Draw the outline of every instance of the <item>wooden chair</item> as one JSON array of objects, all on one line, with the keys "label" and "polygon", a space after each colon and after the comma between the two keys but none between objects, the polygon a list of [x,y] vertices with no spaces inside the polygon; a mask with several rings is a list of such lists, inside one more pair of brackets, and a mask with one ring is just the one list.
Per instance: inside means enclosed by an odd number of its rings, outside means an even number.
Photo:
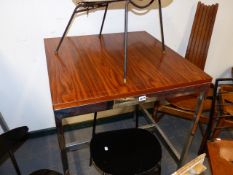
[{"label": "wooden chair", "polygon": [[218,137],[222,129],[231,128],[233,128],[233,84],[231,85],[222,85],[219,90],[219,98],[220,102],[219,106],[220,114],[221,117],[216,119],[218,119],[216,126],[213,131],[212,138],[214,138]]},{"label": "wooden chair", "polygon": [[[24,127],[20,127],[7,131],[0,135],[0,156],[1,160],[3,158],[8,154],[14,167],[17,174],[17,175],[21,175],[21,173],[17,162],[13,153],[16,149],[20,147],[26,140],[28,137],[28,127],[26,126],[22,126]],[[29,174],[32,175],[62,175],[62,174],[52,170],[46,169],[40,169]],[[2,128],[4,131],[9,128],[8,127],[5,122],[0,112],[0,123],[2,127]]]},{"label": "wooden chair", "polygon": [[211,169],[213,175],[232,175],[233,173],[233,140],[223,140],[217,139],[217,140],[210,142],[208,142],[208,152]]},{"label": "wooden chair", "polygon": [[[203,152],[207,144],[209,158],[212,172],[213,175],[219,175],[223,174],[225,175],[229,175],[233,174],[233,144],[232,133],[227,135],[227,133],[221,134],[220,132],[224,130],[226,131],[233,128],[233,78],[222,78],[216,80],[214,89],[213,100],[210,113],[209,119],[210,119],[206,132],[202,141],[201,147],[199,152]],[[220,136],[225,138],[224,139],[216,138]],[[229,139],[228,137],[232,137]]]},{"label": "wooden chair", "polygon": [[118,130],[99,133],[95,133],[97,113],[95,115],[93,125],[93,136],[90,143],[90,151],[91,159],[90,165],[93,161],[96,167],[104,173],[102,174],[127,175],[142,174],[147,173],[160,174],[161,169],[160,164],[162,153],[161,145],[157,139],[153,134],[146,130],[138,128],[138,108],[135,113],[136,113],[136,127],[134,128],[124,129]]},{"label": "wooden chair", "polygon": [[215,85],[213,93],[213,98],[209,115],[210,122],[209,120],[208,125],[206,131],[205,136],[203,139],[201,147],[205,145],[207,140],[209,139],[213,139],[217,138],[220,134],[222,130],[230,129],[233,128],[233,78],[219,78],[215,80]]},{"label": "wooden chair", "polygon": [[[204,70],[206,60],[209,46],[214,25],[216,15],[218,7],[218,4],[210,5],[205,5],[199,1],[198,3],[194,20],[187,48],[185,58],[189,61],[197,66],[201,69]],[[165,113],[174,116],[181,117],[187,119],[192,119],[197,99],[197,93],[192,95],[187,95],[179,97],[174,98],[166,99],[166,103],[164,104],[155,105],[154,113],[153,115],[155,120],[158,121],[159,119],[157,115],[157,112]],[[204,112],[209,110],[211,105],[211,99],[207,98],[204,102],[203,111]],[[204,115],[202,115],[199,121],[206,123],[208,122],[208,118]],[[210,88],[208,96],[212,97],[212,91]]]}]

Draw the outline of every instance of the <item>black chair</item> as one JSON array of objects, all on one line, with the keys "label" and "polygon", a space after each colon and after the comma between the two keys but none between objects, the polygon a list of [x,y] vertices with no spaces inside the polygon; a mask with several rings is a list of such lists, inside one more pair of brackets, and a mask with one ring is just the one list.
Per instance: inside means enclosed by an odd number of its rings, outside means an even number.
[{"label": "black chair", "polygon": [[[24,127],[19,127],[8,131],[0,135],[0,159],[5,158],[6,154],[10,154],[9,155],[16,171],[18,175],[21,175],[21,173],[15,158],[13,153],[15,149],[16,149],[22,145],[26,140],[28,136],[28,127],[26,126],[22,126]],[[45,169],[41,169],[31,173],[30,175],[62,175],[62,174],[52,170]]]},{"label": "black chair", "polygon": [[103,172],[103,174],[124,175],[145,174],[153,172],[153,174],[160,174],[161,171],[160,164],[162,153],[161,145],[157,139],[153,134],[146,130],[138,128],[138,107],[135,112],[136,116],[136,127],[134,128],[124,129],[118,130],[99,133],[95,133],[97,114],[96,112],[94,116],[93,129],[93,136],[90,143],[90,150],[91,160],[90,164],[93,162],[97,168]]}]

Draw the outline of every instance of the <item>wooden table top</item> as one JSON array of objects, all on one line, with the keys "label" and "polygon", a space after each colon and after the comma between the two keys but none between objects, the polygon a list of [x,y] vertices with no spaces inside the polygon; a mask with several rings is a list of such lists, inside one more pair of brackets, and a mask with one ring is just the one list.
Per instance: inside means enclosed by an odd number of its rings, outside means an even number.
[{"label": "wooden table top", "polygon": [[152,94],[181,88],[185,89],[189,87],[197,87],[202,85],[211,83],[212,78],[197,67],[186,60],[181,56],[166,46],[166,53],[163,53],[160,42],[146,32],[130,32],[128,35],[128,53],[127,76],[127,83],[123,83],[123,61],[124,57],[123,40],[123,33],[113,34],[105,34],[100,38],[96,35],[72,37],[66,37],[58,55],[57,56],[54,52],[60,38],[53,38],[45,39],[45,47],[52,100],[54,110],[68,108],[112,100],[132,96],[136,96]]}]

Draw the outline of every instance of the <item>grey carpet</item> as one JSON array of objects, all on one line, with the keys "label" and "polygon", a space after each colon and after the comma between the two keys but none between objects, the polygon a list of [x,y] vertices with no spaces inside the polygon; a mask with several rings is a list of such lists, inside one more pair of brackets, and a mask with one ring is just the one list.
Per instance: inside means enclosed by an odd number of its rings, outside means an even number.
[{"label": "grey carpet", "polygon": [[[18,149],[15,155],[18,162],[23,175],[29,174],[31,172],[43,168],[47,168],[62,172],[61,160],[58,145],[57,138],[55,134],[51,135],[45,136],[28,140],[22,147]],[[187,132],[190,128],[190,121],[185,120],[178,118],[168,116],[164,116],[159,123],[159,124],[168,136],[169,138],[174,144],[178,151],[181,151],[183,145],[186,137],[187,136]],[[89,148],[84,149],[68,153],[68,157],[71,175],[97,175],[101,174],[96,169],[94,166],[89,167]],[[67,142],[71,142],[77,140],[81,142],[90,139],[91,135],[91,128],[86,128],[67,132],[65,134]],[[133,119],[128,119],[107,124],[97,125],[97,132],[116,129],[132,127],[135,125]],[[162,165],[162,175],[166,175],[170,174],[176,170],[176,165],[174,161],[163,146]],[[189,160],[197,156],[197,152],[202,138],[199,129],[196,134],[188,156]],[[16,174],[11,163],[9,159],[0,165],[0,175],[14,175]],[[140,126],[146,123],[143,117],[140,117]],[[204,174],[208,175],[210,172],[209,167],[207,161],[205,161],[206,166],[207,164],[208,170]]]}]

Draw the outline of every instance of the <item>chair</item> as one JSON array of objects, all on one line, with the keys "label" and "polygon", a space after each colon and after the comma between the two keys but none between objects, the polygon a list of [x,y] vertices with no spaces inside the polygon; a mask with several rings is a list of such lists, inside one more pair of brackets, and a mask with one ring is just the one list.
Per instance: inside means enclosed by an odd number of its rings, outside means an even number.
[{"label": "chair", "polygon": [[[201,69],[204,70],[206,60],[209,46],[214,25],[216,15],[218,7],[218,4],[210,5],[205,5],[200,2],[198,2],[194,20],[186,52],[185,58],[192,63],[197,66]],[[153,116],[154,116],[155,121],[159,121],[159,117],[157,116],[157,112],[165,113],[174,116],[181,117],[187,119],[192,119],[198,95],[194,94],[192,95],[185,95],[180,97],[170,98],[165,100],[167,101],[163,104],[159,104],[155,105],[154,112]],[[203,108],[203,112],[210,110],[211,103],[212,89],[210,88],[208,95],[204,103]],[[200,120],[203,124],[208,122],[208,117],[202,114]]]},{"label": "chair", "polygon": [[[4,133],[0,135],[0,158],[6,157],[7,153],[10,157],[17,174],[20,175],[21,175],[21,173],[18,165],[13,153],[13,151],[23,144],[26,140],[28,136],[28,127],[25,126],[21,127],[20,127],[7,131]],[[42,169],[40,170],[35,171],[31,173],[29,174],[31,175],[62,175],[62,174],[52,170],[46,169]],[[1,119],[1,127],[4,122],[4,121],[0,113]],[[3,128],[5,131],[4,127]],[[7,128],[6,126],[5,128]]]},{"label": "chair", "polygon": [[[206,131],[205,137],[203,138],[201,151],[205,150],[206,143],[207,143],[208,153],[210,161],[211,168],[213,175],[218,175],[223,174],[228,175],[233,174],[233,144],[232,133],[230,134],[232,138],[228,139],[229,135],[227,136],[220,133],[224,130],[226,131],[230,129],[232,132],[233,126],[233,78],[222,78],[216,80],[216,84],[215,88],[213,101],[211,110],[210,115],[210,121]],[[214,115],[214,111],[216,107],[219,115]],[[216,138],[220,136],[224,137],[224,139]]]},{"label": "chair", "polygon": [[216,138],[221,134],[222,130],[230,129],[233,128],[233,78],[219,78],[215,80],[215,85],[213,94],[213,98],[209,115],[209,121],[207,127],[199,152],[203,152],[205,149],[206,144],[207,140],[215,139]]},{"label": "chair", "polygon": [[219,97],[220,103],[219,107],[221,118],[219,118],[217,122],[217,126],[214,129],[212,136],[212,138],[214,138],[218,137],[222,129],[231,128],[233,128],[233,84],[231,85],[224,85],[220,87],[219,92]]},{"label": "chair", "polygon": [[[226,132],[222,134],[221,131],[226,130],[233,129],[233,78],[223,78],[219,79],[216,79],[213,98],[209,119],[210,119],[206,132],[202,141],[201,147],[199,152],[203,152],[207,144],[209,158],[212,172],[213,175],[218,175],[223,174],[228,175],[233,174],[233,144],[232,133],[228,134]],[[220,137],[218,136],[225,137],[222,139],[216,137]],[[231,137],[229,140],[229,134]]]},{"label": "chair", "polygon": [[96,112],[94,116],[93,129],[93,136],[90,143],[90,150],[91,160],[90,165],[93,161],[96,167],[104,173],[102,174],[127,175],[142,174],[146,173],[153,172],[153,174],[160,174],[160,162],[162,154],[161,146],[159,142],[153,134],[146,130],[138,128],[138,110],[137,108],[135,113],[136,117],[136,127],[134,128],[124,129],[99,133],[96,134],[95,131],[97,114]]},{"label": "chair", "polygon": [[213,175],[223,175],[221,174],[228,175],[232,175],[233,173],[233,140],[214,140],[216,141],[209,142],[208,145],[208,152],[211,169]]},{"label": "chair", "polygon": [[[125,13],[124,32],[124,82],[126,83],[127,62],[127,52],[128,34],[127,36],[128,30],[128,7],[129,3],[138,8],[145,8],[151,5],[154,1],[155,0],[149,0],[148,3],[144,4],[145,5],[140,5],[136,3],[132,0],[73,0],[76,6],[65,29],[65,30],[59,42],[55,51],[55,54],[58,54],[58,52],[63,41],[73,20],[73,19],[75,16],[75,14],[87,11],[88,12],[95,9],[105,7],[105,10],[99,34],[99,36],[101,36],[103,27],[109,4],[114,2],[118,2],[125,1]],[[161,32],[162,48],[164,52],[165,50],[164,37],[163,29],[162,14],[161,4],[161,0],[158,0],[159,9],[160,25]]]}]

